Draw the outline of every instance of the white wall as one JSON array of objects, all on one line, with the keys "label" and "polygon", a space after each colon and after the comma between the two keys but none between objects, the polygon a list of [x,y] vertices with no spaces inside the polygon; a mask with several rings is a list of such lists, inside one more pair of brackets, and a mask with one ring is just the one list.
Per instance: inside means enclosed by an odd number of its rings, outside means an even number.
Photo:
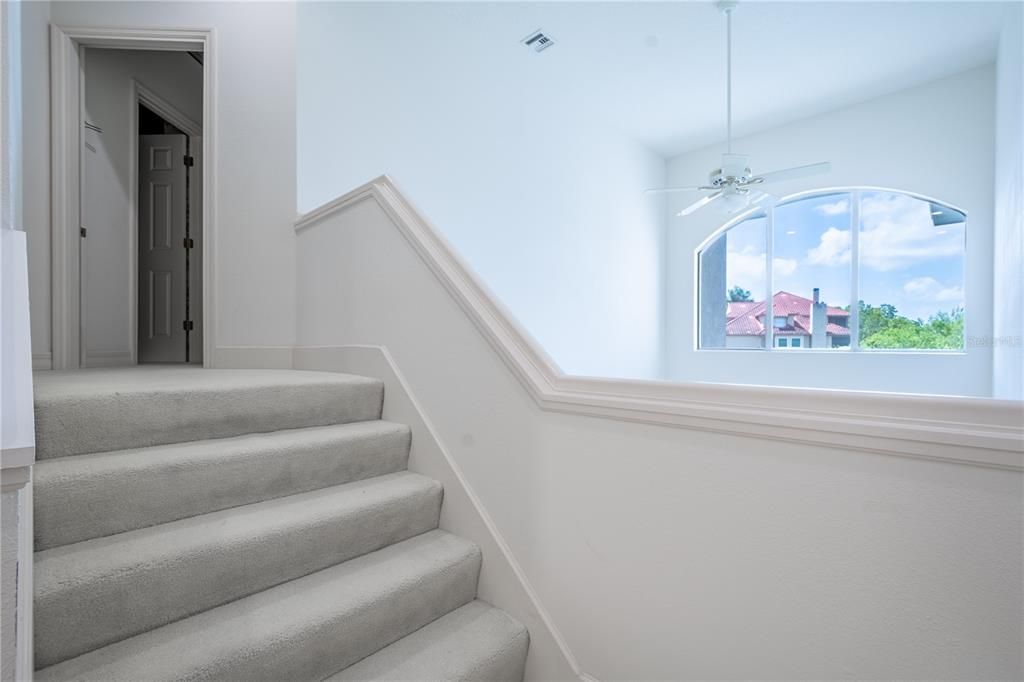
[{"label": "white wall", "polygon": [[1021,679],[1023,514],[1022,473],[539,411],[531,398],[378,205],[367,200],[298,234],[300,345],[381,344],[388,348],[409,386],[506,541],[587,674],[599,679]]},{"label": "white wall", "polygon": [[50,367],[50,218],[49,205],[50,169],[49,124],[49,38],[50,2],[20,2],[22,27],[21,38],[22,98],[22,148],[29,151],[22,158],[22,207],[23,227],[28,236],[32,349],[35,362],[41,367]]},{"label": "white wall", "polygon": [[21,53],[27,27],[32,23],[34,10],[21,2],[7,2],[0,4],[0,679],[4,682],[25,678],[30,643],[31,565],[31,515],[24,512],[31,509],[31,467],[34,461],[34,416],[32,406],[32,387],[27,234],[23,232],[25,216],[22,190],[24,185],[25,147],[23,137],[22,103],[25,80],[35,75],[23,65]]},{"label": "white wall", "polygon": [[[51,20],[65,26],[104,26],[186,28],[213,28],[216,32],[215,62],[217,139],[216,156],[218,231],[215,292],[218,352],[214,362],[230,362],[232,353],[255,347],[254,359],[264,348],[273,351],[292,344],[294,329],[294,241],[287,228],[295,214],[295,5],[291,2],[242,3],[152,2],[118,3],[84,1],[51,3]],[[40,165],[41,182],[26,186],[26,220],[39,220],[39,234],[33,224],[30,268],[33,286],[33,344],[37,353],[49,348],[49,300],[42,283],[49,279],[49,247],[42,248],[42,232],[48,233],[48,177]],[[27,101],[25,119],[48,120],[47,36],[45,31],[33,32],[31,51],[45,55],[36,82],[40,90],[31,107]],[[26,130],[26,151],[41,159],[49,157],[48,128],[29,138]],[[35,218],[29,215],[29,205],[36,206]]]},{"label": "white wall", "polygon": [[1024,11],[1018,3],[1008,3],[1007,17],[1001,38],[997,68],[996,153],[995,186],[995,240],[997,244],[993,274],[999,295],[994,302],[993,357],[994,397],[1024,400],[1024,103]]},{"label": "white wall", "polygon": [[[991,335],[993,283],[991,266],[993,257],[994,67],[988,66],[733,141],[735,151],[750,155],[755,173],[830,159],[833,165],[831,174],[771,185],[770,191],[780,196],[816,188],[864,185],[892,188],[922,194],[951,204],[967,211],[966,335],[979,338]],[[694,250],[726,220],[714,210],[706,210],[681,219],[674,214],[696,198],[691,194],[674,195],[669,204],[666,335],[669,379],[978,396],[991,396],[992,361],[990,348],[972,346],[962,355],[849,353],[845,354],[761,353],[744,354],[694,349]],[[669,160],[669,185],[691,185],[719,165],[724,144],[705,148]]]},{"label": "white wall", "polygon": [[5,3],[0,11],[0,86],[4,98],[0,103],[0,153],[3,157],[0,161],[0,229],[21,229],[22,214],[20,194],[22,148],[21,129],[22,71],[20,61],[22,24],[21,13],[21,2]]},{"label": "white wall", "polygon": [[[0,90],[2,97],[0,104],[0,210],[1,249],[7,246],[7,231],[20,228],[16,204],[17,190],[14,182],[20,162],[20,91],[20,73],[19,62],[13,48],[20,45],[20,3],[4,3],[0,8]],[[7,682],[15,679],[17,662],[16,629],[18,586],[17,579],[20,519],[19,491],[5,489],[0,494],[0,681]],[[4,394],[8,393],[7,379],[9,341],[4,337],[0,342],[0,390]],[[6,424],[14,411],[6,400],[0,406],[2,423]],[[5,266],[2,276],[3,293],[7,294],[11,283]],[[6,266],[7,253],[0,253]]]},{"label": "white wall", "polygon": [[85,141],[94,146],[95,150],[84,149],[83,170],[82,223],[89,231],[83,246],[82,272],[83,290],[82,330],[86,364],[130,364],[132,342],[138,330],[129,324],[132,302],[128,288],[136,276],[131,268],[132,248],[138,248],[130,233],[135,229],[130,202],[133,158],[132,121],[136,115],[133,87],[134,79],[194,121],[202,122],[202,66],[184,52],[101,49],[87,48],[83,54],[85,121],[102,128],[102,133],[86,132]]},{"label": "white wall", "polygon": [[305,212],[387,172],[438,227],[493,291],[567,373],[651,378],[661,374],[661,340],[663,203],[643,195],[641,190],[664,182],[664,160],[597,119],[574,94],[574,88],[559,80],[560,45],[535,55],[517,41],[537,28],[534,5],[491,3],[305,3],[299,6],[298,99],[298,207]]}]

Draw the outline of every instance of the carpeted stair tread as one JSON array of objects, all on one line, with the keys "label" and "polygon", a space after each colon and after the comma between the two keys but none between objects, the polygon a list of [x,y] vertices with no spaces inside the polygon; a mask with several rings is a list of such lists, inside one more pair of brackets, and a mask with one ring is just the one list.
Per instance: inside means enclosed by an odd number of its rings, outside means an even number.
[{"label": "carpeted stair tread", "polygon": [[429,682],[518,682],[523,679],[529,636],[524,626],[502,611],[476,599],[329,678],[326,682],[408,681]]},{"label": "carpeted stair tread", "polygon": [[438,525],[442,495],[441,484],[418,474],[403,472],[236,508],[39,552],[35,556],[35,650],[37,666],[49,665],[291,580],[432,530]]},{"label": "carpeted stair tread", "polygon": [[480,564],[480,551],[473,543],[441,531],[435,530],[338,565],[108,646],[36,672],[35,680],[214,680],[320,680],[368,656],[474,599]]},{"label": "carpeted stair tread", "polygon": [[283,370],[223,370],[158,366],[37,373],[34,379],[36,422],[36,458],[41,459],[263,432],[380,419],[383,399],[383,383],[377,379],[336,373]]},{"label": "carpeted stair tread", "polygon": [[234,507],[404,470],[407,466],[410,438],[409,427],[382,421],[365,422],[305,428],[49,459],[38,462],[34,471],[35,546],[37,551]]}]

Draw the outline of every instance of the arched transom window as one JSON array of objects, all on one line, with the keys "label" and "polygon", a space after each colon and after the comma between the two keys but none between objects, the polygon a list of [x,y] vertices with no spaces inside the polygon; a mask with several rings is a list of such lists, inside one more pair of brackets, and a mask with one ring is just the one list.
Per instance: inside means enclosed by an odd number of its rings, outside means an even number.
[{"label": "arched transom window", "polygon": [[769,209],[747,214],[723,226],[698,251],[698,346],[703,349],[959,351],[964,348],[965,213],[937,201],[892,190],[853,188],[807,193],[789,198]]}]

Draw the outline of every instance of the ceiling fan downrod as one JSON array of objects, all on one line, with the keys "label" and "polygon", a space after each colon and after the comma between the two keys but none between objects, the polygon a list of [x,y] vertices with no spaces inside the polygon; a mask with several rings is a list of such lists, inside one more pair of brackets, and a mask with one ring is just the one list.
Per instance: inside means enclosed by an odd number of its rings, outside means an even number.
[{"label": "ceiling fan downrod", "polygon": [[722,156],[721,166],[711,171],[707,183],[693,186],[664,187],[644,190],[648,193],[666,193],[700,191],[713,192],[680,211],[678,215],[685,216],[716,201],[731,214],[755,204],[763,206],[773,204],[777,199],[771,195],[754,188],[755,185],[792,180],[830,171],[831,163],[823,162],[752,175],[746,155],[732,154],[732,14],[738,4],[738,0],[718,0],[714,5],[726,18],[726,91],[727,151]]},{"label": "ceiling fan downrod", "polygon": [[732,19],[732,14],[738,4],[738,0],[717,0],[716,7],[726,16],[726,66],[727,70],[726,87],[727,135],[727,153],[732,153],[732,85],[731,81],[732,69],[732,31],[731,27]]}]

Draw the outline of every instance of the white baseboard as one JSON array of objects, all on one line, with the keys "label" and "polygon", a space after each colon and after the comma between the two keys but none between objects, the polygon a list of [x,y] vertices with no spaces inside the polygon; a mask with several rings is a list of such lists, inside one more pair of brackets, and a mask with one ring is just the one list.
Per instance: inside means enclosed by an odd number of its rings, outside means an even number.
[{"label": "white baseboard", "polygon": [[[213,361],[209,366],[215,368],[242,369],[288,369],[292,367],[292,346],[220,346],[215,349]],[[132,365],[130,351],[86,351],[85,367],[107,367]],[[52,353],[44,353],[33,353],[32,358],[33,370],[52,370]]]},{"label": "white baseboard", "polygon": [[131,350],[103,350],[95,351],[86,349],[84,366],[88,368],[124,366],[132,364]]},{"label": "white baseboard", "polygon": [[293,346],[219,346],[214,349],[214,356],[208,366],[212,368],[225,369],[290,369],[293,365]]},{"label": "white baseboard", "polygon": [[513,553],[484,507],[413,393],[411,388],[385,347],[369,345],[341,346],[295,347],[294,352],[294,369],[344,372],[380,378],[385,382],[383,419],[408,425],[413,432],[409,469],[439,481],[445,490],[440,527],[471,540],[481,547],[484,558],[478,591],[480,598],[502,608],[526,625],[532,635],[525,679],[529,682],[556,680],[597,681],[584,672],[534,590]]}]

